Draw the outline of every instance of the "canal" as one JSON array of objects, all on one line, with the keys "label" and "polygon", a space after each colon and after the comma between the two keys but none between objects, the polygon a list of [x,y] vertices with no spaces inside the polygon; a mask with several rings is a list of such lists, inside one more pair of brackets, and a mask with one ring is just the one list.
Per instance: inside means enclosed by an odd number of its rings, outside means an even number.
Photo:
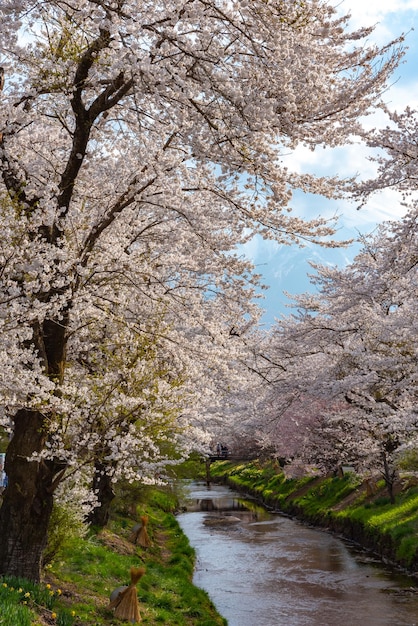
[{"label": "canal", "polygon": [[417,581],[391,570],[365,552],[324,531],[310,527],[283,515],[271,513],[225,486],[191,482],[185,485],[185,512],[178,515],[178,521],[198,555],[193,583],[207,591],[220,614],[228,620],[229,626],[418,626],[418,602]]}]

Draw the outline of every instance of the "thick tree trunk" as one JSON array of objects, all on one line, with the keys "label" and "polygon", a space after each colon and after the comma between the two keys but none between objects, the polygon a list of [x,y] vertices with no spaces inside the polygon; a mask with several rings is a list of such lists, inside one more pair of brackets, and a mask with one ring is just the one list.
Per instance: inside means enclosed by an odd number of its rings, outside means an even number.
[{"label": "thick tree trunk", "polygon": [[22,409],[16,414],[14,434],[6,452],[5,469],[8,479],[8,484],[3,495],[3,502],[0,511],[0,574],[22,577],[39,582],[42,553],[46,545],[48,526],[53,504],[53,480],[57,469],[44,462],[29,461],[28,458],[35,452],[41,451],[44,447],[46,435],[43,422],[45,417],[39,412]]},{"label": "thick tree trunk", "polygon": [[[47,542],[48,528],[53,505],[53,492],[57,483],[57,475],[66,467],[53,461],[31,461],[32,454],[43,452],[49,434],[45,416],[42,411],[21,408],[14,417],[14,425],[13,436],[6,451],[5,470],[9,482],[3,496],[3,501],[0,511],[0,574],[18,576],[39,582],[42,554]],[[65,335],[68,319],[68,307],[58,322],[48,319],[41,325],[33,325],[33,340],[47,375],[58,384],[62,382],[65,363],[66,341]]]},{"label": "thick tree trunk", "polygon": [[98,506],[93,509],[88,516],[88,522],[92,525],[104,528],[109,521],[111,504],[115,496],[111,478],[107,472],[108,466],[100,461],[96,461],[95,466],[95,471],[93,481],[93,490],[96,494],[99,502]]}]

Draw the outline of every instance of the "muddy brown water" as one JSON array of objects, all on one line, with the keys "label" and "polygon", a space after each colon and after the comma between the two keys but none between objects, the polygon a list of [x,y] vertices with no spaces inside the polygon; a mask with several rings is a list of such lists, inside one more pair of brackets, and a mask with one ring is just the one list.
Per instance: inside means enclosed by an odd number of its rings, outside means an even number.
[{"label": "muddy brown water", "polygon": [[392,570],[369,554],[327,532],[312,528],[286,516],[269,512],[225,486],[213,485],[208,488],[204,483],[186,483],[185,488],[185,512],[178,516],[179,524],[198,554],[193,583],[207,591],[220,614],[228,620],[229,626],[418,626],[418,581]]}]

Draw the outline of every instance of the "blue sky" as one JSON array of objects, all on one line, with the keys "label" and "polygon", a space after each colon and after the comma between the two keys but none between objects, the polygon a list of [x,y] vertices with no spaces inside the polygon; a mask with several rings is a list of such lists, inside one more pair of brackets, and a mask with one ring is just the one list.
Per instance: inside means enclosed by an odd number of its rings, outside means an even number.
[{"label": "blue sky", "polygon": [[[400,111],[408,105],[418,109],[418,0],[343,0],[339,5],[339,11],[351,14],[352,28],[375,25],[375,31],[370,39],[377,44],[384,44],[403,33],[409,33],[406,38],[407,52],[391,86],[384,98],[391,108]],[[342,266],[350,262],[358,250],[358,244],[344,249],[327,249],[311,245],[302,249],[274,244],[256,239],[245,247],[245,252],[252,260],[270,288],[261,304],[267,310],[262,320],[265,326],[270,326],[276,317],[292,312],[287,306],[290,302],[283,292],[294,294],[314,290],[307,277],[313,270],[309,265],[309,261]],[[336,213],[340,214],[338,236],[342,239],[351,239],[373,231],[377,224],[383,221],[402,217],[406,209],[401,206],[399,197],[395,192],[387,190],[374,196],[366,206],[359,211],[355,204],[347,202],[332,202],[322,198],[296,194],[291,204],[299,216],[315,217],[319,214],[332,216]],[[320,174],[338,174],[346,177],[360,171],[365,179],[374,174],[374,165],[367,160],[368,150],[359,144],[331,150],[319,149],[316,153],[300,147],[292,156],[290,165],[302,172],[314,172]],[[385,121],[377,116],[368,120],[368,124],[377,127]]]}]

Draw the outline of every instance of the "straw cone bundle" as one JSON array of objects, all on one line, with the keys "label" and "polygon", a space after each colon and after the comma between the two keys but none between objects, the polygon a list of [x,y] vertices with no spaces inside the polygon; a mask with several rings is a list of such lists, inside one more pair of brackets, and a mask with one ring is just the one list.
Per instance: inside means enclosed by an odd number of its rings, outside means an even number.
[{"label": "straw cone bundle", "polygon": [[142,524],[135,525],[128,539],[133,543],[141,546],[146,548],[151,546],[151,542],[148,535],[147,526],[149,517],[143,515],[140,519]]},{"label": "straw cone bundle", "polygon": [[132,567],[130,571],[131,584],[118,594],[115,599],[110,602],[109,607],[110,609],[114,609],[114,616],[122,620],[126,620],[132,623],[139,623],[141,619],[137,594],[136,586],[139,580],[145,573],[145,568],[138,568]]},{"label": "straw cone bundle", "polygon": [[151,546],[151,542],[148,535],[147,527],[148,521],[148,517],[146,516],[142,516],[141,519],[142,525],[139,531],[136,543],[143,547],[149,547]]}]

